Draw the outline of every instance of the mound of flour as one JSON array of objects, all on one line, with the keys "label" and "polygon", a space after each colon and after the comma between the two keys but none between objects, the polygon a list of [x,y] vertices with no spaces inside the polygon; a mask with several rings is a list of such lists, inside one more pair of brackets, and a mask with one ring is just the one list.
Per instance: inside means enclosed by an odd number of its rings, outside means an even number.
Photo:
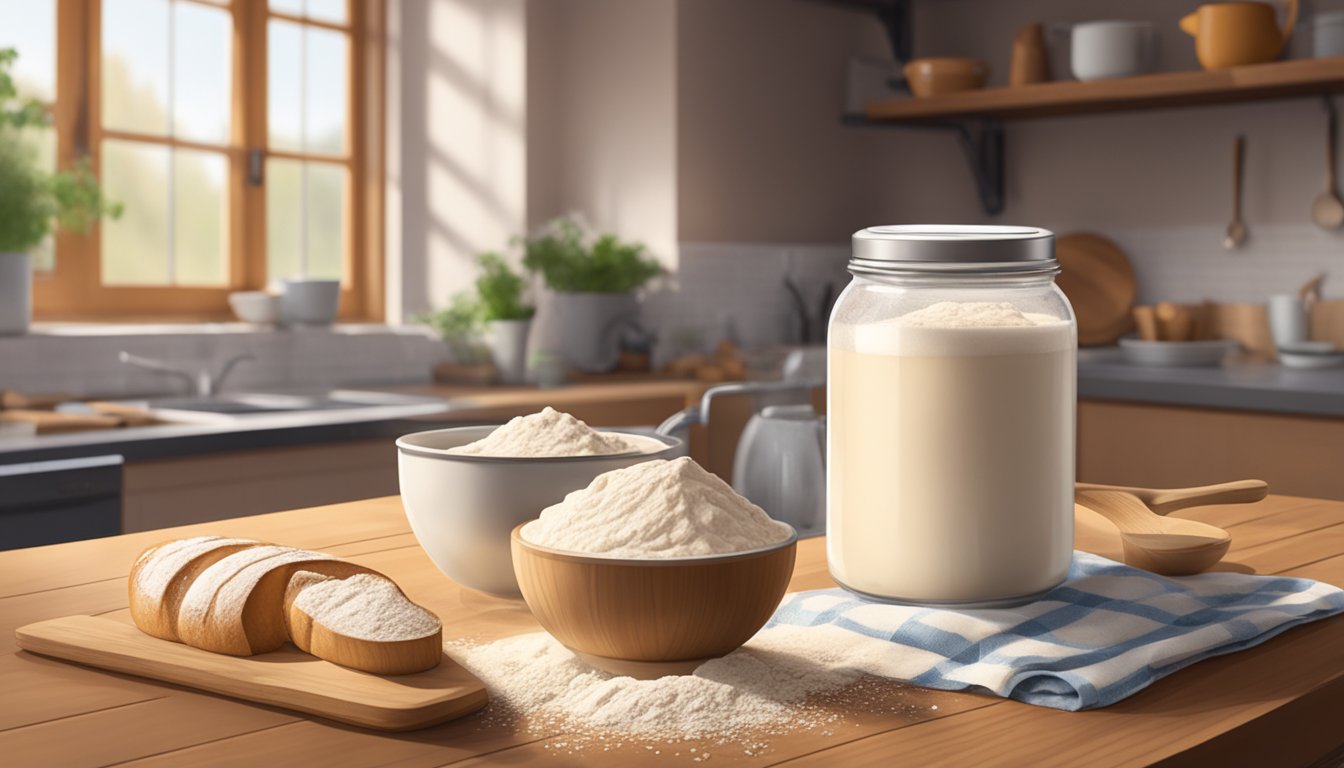
[{"label": "mound of flour", "polygon": [[906,327],[953,328],[1026,327],[1061,323],[1058,319],[1047,315],[1021,312],[1013,304],[1002,302],[956,302],[947,301],[936,303],[899,317],[899,324]]},{"label": "mound of flour", "polygon": [[688,457],[650,461],[599,475],[588,487],[569,493],[562,501],[542,511],[539,519],[525,526],[521,535],[531,543],[555,549],[628,558],[661,558],[734,553],[780,543],[790,536],[788,529]]},{"label": "mound of flour", "polygon": [[548,406],[538,413],[514,418],[485,437],[469,444],[448,449],[449,454],[510,458],[535,458],[602,455],[654,452],[663,447],[661,443],[647,438],[593,430],[584,422],[567,413],[557,411]]}]

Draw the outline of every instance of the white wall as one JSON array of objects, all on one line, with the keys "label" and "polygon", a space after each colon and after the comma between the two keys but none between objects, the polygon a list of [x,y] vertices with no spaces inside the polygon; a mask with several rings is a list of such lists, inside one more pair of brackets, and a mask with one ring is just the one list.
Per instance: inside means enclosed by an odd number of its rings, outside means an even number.
[{"label": "white wall", "polygon": [[676,22],[678,3],[670,0],[532,0],[528,3],[527,130],[529,157],[527,219],[531,228],[568,211],[584,212],[597,227],[643,242],[669,267],[677,264],[677,67]]},{"label": "white wall", "polygon": [[526,0],[406,0],[389,3],[388,163],[388,318],[392,323],[445,302],[452,293],[467,286],[475,274],[474,259],[480,251],[501,248],[526,225]]}]

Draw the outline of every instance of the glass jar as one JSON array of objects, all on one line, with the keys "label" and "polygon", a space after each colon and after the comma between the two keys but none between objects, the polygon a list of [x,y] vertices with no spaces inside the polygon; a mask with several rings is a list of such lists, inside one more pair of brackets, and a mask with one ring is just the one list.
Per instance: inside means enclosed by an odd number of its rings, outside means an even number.
[{"label": "glass jar", "polygon": [[864,229],[853,235],[852,283],[841,293],[831,317],[828,343],[827,548],[830,573],[844,588],[876,599],[908,603],[989,606],[1026,603],[1064,581],[1072,555],[1076,388],[1076,321],[1068,301],[1055,284],[1054,234],[1044,229],[996,226],[888,226]]}]

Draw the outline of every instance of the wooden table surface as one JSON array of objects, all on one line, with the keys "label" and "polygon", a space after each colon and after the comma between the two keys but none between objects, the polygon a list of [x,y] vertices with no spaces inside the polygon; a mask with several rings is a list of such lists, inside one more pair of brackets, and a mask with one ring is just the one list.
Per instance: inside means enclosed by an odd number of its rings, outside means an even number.
[{"label": "wooden table surface", "polygon": [[[397,580],[412,598],[436,611],[444,620],[446,638],[488,639],[538,629],[524,605],[460,588],[439,573],[417,545],[394,497],[102,539],[0,553],[0,761],[17,766],[129,765],[158,766],[224,765],[423,766],[537,763],[541,765],[691,765],[689,747],[657,754],[632,745],[570,753],[563,733],[529,733],[501,718],[476,716],[422,731],[398,734],[377,733],[136,678],[104,673],[16,650],[12,630],[31,621],[74,614],[104,615],[128,621],[125,577],[136,553],[158,540],[212,532],[325,550],[378,569]],[[711,764],[816,766],[853,765],[1109,765],[1173,764],[1276,765],[1334,764],[1344,739],[1344,617],[1293,629],[1257,648],[1196,664],[1111,707],[1077,714],[1055,711],[982,695],[933,691],[897,685],[880,686],[869,708],[849,707],[842,722],[827,730],[768,737],[769,747],[749,755],[734,746],[710,746]],[[1222,568],[1314,578],[1344,586],[1344,503],[1273,496],[1255,505],[1211,507],[1185,514],[1230,528],[1234,544]],[[802,541],[792,589],[829,587],[822,539]],[[1106,523],[1090,516],[1079,518],[1078,546],[1105,555],[1118,556],[1118,541]]]}]

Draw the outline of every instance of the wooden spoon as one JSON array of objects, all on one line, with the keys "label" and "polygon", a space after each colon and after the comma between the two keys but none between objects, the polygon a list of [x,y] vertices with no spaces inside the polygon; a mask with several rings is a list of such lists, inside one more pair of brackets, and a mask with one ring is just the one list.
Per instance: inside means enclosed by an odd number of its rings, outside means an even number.
[{"label": "wooden spoon", "polygon": [[1237,135],[1234,144],[1233,209],[1232,219],[1229,225],[1223,243],[1224,249],[1230,251],[1235,250],[1243,245],[1247,238],[1247,230],[1242,217],[1242,187],[1245,146],[1245,136]]},{"label": "wooden spoon", "polygon": [[1250,479],[1195,487],[1163,489],[1088,483],[1075,483],[1075,491],[1119,491],[1135,495],[1156,515],[1166,515],[1178,510],[1192,507],[1221,504],[1251,503],[1264,499],[1268,493],[1268,484],[1261,480]]},{"label": "wooden spoon", "polygon": [[1155,515],[1136,495],[1118,491],[1084,491],[1076,493],[1076,504],[1106,517],[1120,530],[1126,565],[1168,576],[1192,575],[1204,571],[1219,561],[1227,553],[1231,538],[1229,533],[1217,527],[1196,521]]},{"label": "wooden spoon", "polygon": [[1323,229],[1334,230],[1344,226],[1344,204],[1339,195],[1336,173],[1336,146],[1337,118],[1333,102],[1327,99],[1326,106],[1328,116],[1327,125],[1327,187],[1314,201],[1312,207],[1312,217],[1315,224]]}]

